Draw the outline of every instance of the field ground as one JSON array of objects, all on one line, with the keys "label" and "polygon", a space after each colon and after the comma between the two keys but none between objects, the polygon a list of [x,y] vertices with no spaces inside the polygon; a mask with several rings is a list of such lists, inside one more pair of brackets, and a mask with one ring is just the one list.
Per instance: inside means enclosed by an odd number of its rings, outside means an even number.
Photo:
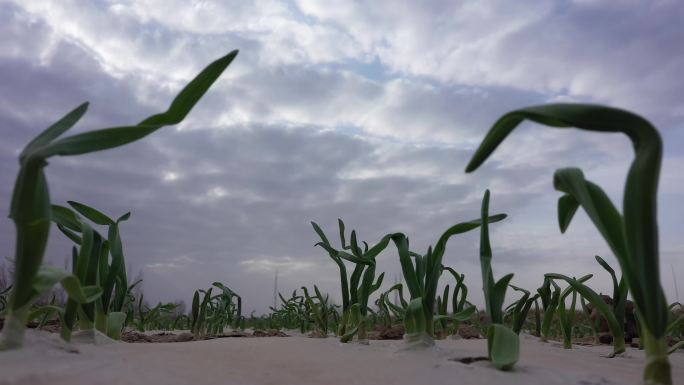
[{"label": "field ground", "polygon": [[[56,335],[29,329],[27,345],[22,351],[0,353],[0,385],[143,384],[147,385],[272,384],[298,385],[315,384],[355,384],[430,385],[447,384],[472,385],[505,384],[509,385],[558,384],[598,385],[621,384],[639,384],[644,363],[643,352],[629,347],[625,356],[611,359],[605,357],[611,350],[611,346],[579,346],[567,351],[556,343],[541,343],[533,336],[521,337],[521,358],[513,372],[498,372],[485,361],[463,364],[452,359],[486,355],[486,340],[440,340],[435,348],[419,351],[401,351],[402,341],[371,341],[371,345],[341,344],[336,338],[318,339],[300,336],[256,338],[226,338],[194,342],[133,344],[117,342],[99,346],[78,344],[78,353],[66,351]],[[674,384],[684,384],[684,351],[671,354]]]}]

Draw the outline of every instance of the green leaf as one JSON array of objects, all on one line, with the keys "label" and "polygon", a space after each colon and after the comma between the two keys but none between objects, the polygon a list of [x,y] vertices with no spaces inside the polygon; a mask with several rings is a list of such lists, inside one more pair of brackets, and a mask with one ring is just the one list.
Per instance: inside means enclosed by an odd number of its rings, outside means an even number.
[{"label": "green leaf", "polygon": [[464,322],[470,320],[476,310],[475,306],[471,306],[461,311],[450,315],[439,315],[435,316],[434,320],[445,319],[460,322]]},{"label": "green leaf", "polygon": [[[591,182],[586,180],[581,170],[577,168],[566,168],[557,170],[554,175],[554,185],[556,189],[571,195],[583,207],[585,211],[609,245],[611,249],[618,258],[627,262],[627,245],[624,236],[624,226],[622,217],[603,190],[598,186]],[[629,263],[624,267],[629,268]]]},{"label": "green leaf", "polygon": [[131,214],[131,212],[127,212],[121,216],[116,220],[116,223],[120,223],[121,222],[126,221],[130,218]]},{"label": "green leaf", "polygon": [[31,298],[31,282],[41,264],[47,242],[50,226],[50,203],[47,183],[43,169],[45,163],[40,160],[28,160],[20,169],[14,188],[10,210],[10,217],[15,222],[17,244],[15,248],[15,289],[8,305],[10,309],[15,310],[21,309],[28,304]]},{"label": "green leaf", "polygon": [[103,225],[108,226],[114,224],[113,220],[104,214],[97,210],[91,207],[81,203],[73,201],[66,201],[72,208],[85,217],[95,223],[99,225]]},{"label": "green leaf", "polygon": [[231,63],[237,55],[239,51],[235,50],[225,56],[218,59],[210,64],[187,85],[176,97],[171,104],[168,110],[162,114],[149,117],[141,122],[140,125],[153,124],[176,124],[182,121],[189,113],[195,105]]},{"label": "green leaf", "polygon": [[86,102],[77,107],[62,118],[53,124],[32,140],[24,149],[20,155],[19,160],[23,162],[27,155],[37,148],[47,145],[49,142],[58,137],[76,124],[80,120],[87,110],[89,104]]},{"label": "green leaf", "polygon": [[668,354],[672,354],[673,353],[684,346],[684,340],[682,340],[671,346],[668,351]]},{"label": "green leaf", "polygon": [[317,234],[320,238],[323,243],[327,245],[330,245],[330,243],[327,238],[325,234],[318,224],[312,221],[311,224]]},{"label": "green leaf", "polygon": [[620,285],[616,276],[614,269],[604,260],[600,256],[596,255],[595,258],[600,265],[610,274],[613,284],[613,294],[612,298],[613,298],[615,304],[619,303],[621,295]]},{"label": "green leaf", "polygon": [[341,218],[340,220],[338,217],[339,237],[340,235],[341,246],[343,250],[348,248],[347,247],[345,240],[345,225]]},{"label": "green leaf", "polygon": [[121,277],[122,272],[121,271],[125,269],[125,261],[123,253],[123,249],[118,226],[119,221],[116,221],[109,226],[108,233],[108,244],[110,245],[109,252],[111,255],[111,265],[107,266],[108,258],[106,255],[101,263],[103,267],[108,266],[106,273],[100,275],[101,283],[104,291],[102,305],[106,314],[109,311],[112,295],[117,278]]},{"label": "green leaf", "polygon": [[60,231],[61,232],[75,243],[80,246],[82,242],[81,236],[80,238],[77,234],[70,230],[59,224],[57,226]]},{"label": "green leaf", "polygon": [[379,242],[363,254],[364,259],[375,259],[378,254],[384,250],[387,246],[391,238],[391,234],[388,234],[383,237]]},{"label": "green leaf", "polygon": [[392,235],[392,239],[398,250],[402,272],[411,298],[418,298],[423,296],[423,288],[420,286],[415,269],[410,257],[408,247],[408,241],[404,234],[398,233]]},{"label": "green leaf", "polygon": [[363,254],[362,249],[358,246],[356,234],[355,230],[352,230],[351,234],[350,243],[351,250],[353,254],[357,256],[361,256]]},{"label": "green leaf", "polygon": [[558,203],[558,217],[559,225],[561,233],[565,233],[577,210],[579,206],[579,204],[573,196],[569,194],[565,194],[559,198]]},{"label": "green leaf", "polygon": [[33,281],[33,287],[36,297],[48,291],[58,283],[62,283],[61,284],[69,296],[69,299],[73,300],[80,304],[90,303],[96,300],[102,294],[102,290],[96,286],[82,286],[77,277],[72,274],[57,268],[46,266],[42,266],[39,270]]},{"label": "green leaf", "polygon": [[[322,230],[315,222],[311,222],[312,225],[315,231],[319,236],[323,244],[327,245],[331,249],[326,249],[331,259],[337,264],[340,271],[340,276],[343,307],[343,312],[349,308],[350,296],[347,278],[347,271],[343,261],[337,256],[337,251],[332,248],[327,238]],[[338,219],[340,227],[340,233],[342,240],[342,247],[344,250],[344,224],[341,219]]]},{"label": "green leaf", "polygon": [[107,314],[107,336],[113,339],[117,340],[121,340],[121,332],[123,328],[126,318],[126,313],[122,312],[111,312]]},{"label": "green leaf", "polygon": [[518,335],[508,328],[500,324],[493,324],[488,327],[487,336],[488,355],[493,365],[500,370],[510,370],[519,359],[520,348]]},{"label": "green leaf", "polygon": [[48,317],[53,314],[57,314],[61,321],[62,317],[63,319],[64,309],[58,306],[54,305],[44,305],[32,310],[27,317],[27,321],[31,321],[37,319],[37,318]]},{"label": "green leaf", "polygon": [[166,125],[172,125],[180,123],[187,115],[204,94],[217,79],[237,55],[238,51],[236,50],[210,64],[187,85],[181,91],[172,102],[169,108],[165,112],[148,117],[135,126],[114,127],[82,133],[58,140],[35,151],[31,154],[41,158],[46,158],[56,155],[64,156],[84,154],[118,147],[138,140]]},{"label": "green leaf", "polygon": [[381,286],[384,278],[385,273],[384,272],[380,274],[380,275],[374,284],[371,286],[369,295],[370,294],[371,294],[378,290]]},{"label": "green leaf", "polygon": [[374,262],[372,260],[368,260],[346,252],[337,250],[324,243],[320,242],[315,245],[320,246],[330,253],[335,255],[336,257],[344,259],[357,264],[370,265]]},{"label": "green leaf", "polygon": [[669,323],[667,328],[666,330],[666,334],[668,334],[672,332],[674,330],[681,324],[684,322],[684,313],[677,318]]},{"label": "green leaf", "polygon": [[423,301],[420,297],[411,300],[406,310],[405,315],[404,321],[406,332],[410,334],[420,332],[426,331],[426,322],[425,315],[423,309]]},{"label": "green leaf", "polygon": [[502,307],[505,300],[505,296],[507,288],[514,275],[513,273],[509,273],[503,277],[497,282],[493,286],[489,291],[489,301],[491,309],[487,309],[491,312],[490,322],[495,323],[503,323],[503,318]]},{"label": "green leaf", "polygon": [[81,220],[78,215],[68,208],[63,206],[55,205],[51,205],[51,220],[57,224],[62,226],[70,230],[77,232],[81,232]]}]

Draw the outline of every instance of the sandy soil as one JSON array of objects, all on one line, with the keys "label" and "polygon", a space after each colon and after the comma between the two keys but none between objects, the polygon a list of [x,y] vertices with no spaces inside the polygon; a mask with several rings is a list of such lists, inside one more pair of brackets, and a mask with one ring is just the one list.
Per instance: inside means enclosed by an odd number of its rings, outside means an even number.
[{"label": "sandy soil", "polygon": [[[449,359],[486,355],[485,340],[438,340],[436,348],[420,351],[401,351],[402,341],[371,341],[371,345],[341,344],[334,338],[318,339],[296,336],[284,338],[227,338],[204,341],[164,344],[143,344],[113,343],[99,346],[79,345],[77,354],[60,342],[55,334],[30,330],[28,346],[20,351],[0,353],[0,385],[144,384],[148,385],[203,384],[297,384],[390,384],[395,385],[470,384],[485,385],[576,384],[580,385],[639,384],[644,360],[641,351],[631,348],[625,356],[611,359],[605,357],[612,349],[608,346],[580,346],[566,351],[557,343],[542,344],[529,335],[522,338],[521,359],[513,372],[499,372],[483,361],[467,365]],[[674,384],[684,384],[684,353],[677,352],[671,356]]]}]

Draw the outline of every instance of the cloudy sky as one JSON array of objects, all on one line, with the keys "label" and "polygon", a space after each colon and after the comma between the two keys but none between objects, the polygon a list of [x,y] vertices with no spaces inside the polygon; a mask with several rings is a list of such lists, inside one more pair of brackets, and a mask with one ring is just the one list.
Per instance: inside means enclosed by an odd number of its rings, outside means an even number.
[{"label": "cloudy sky", "polygon": [[[595,289],[610,292],[609,276],[593,261],[596,253],[617,264],[585,215],[580,212],[567,234],[559,234],[555,210],[558,195],[551,186],[554,169],[578,165],[620,205],[625,175],[633,152],[624,136],[549,129],[527,124],[517,130],[478,172],[466,175],[463,170],[474,149],[495,119],[511,109],[554,101],[602,103],[634,110],[656,124],[665,140],[665,153],[659,193],[662,283],[671,301],[677,299],[674,276],[684,277],[682,226],[684,193],[684,48],[684,6],[678,1],[398,1],[200,1],[168,0],[32,1],[0,1],[0,202],[0,245],[7,258],[14,253],[14,227],[7,217],[19,152],[30,139],[79,103],[91,101],[90,111],[72,132],[134,123],[165,108],[178,90],[209,62],[237,48],[240,55],[182,125],[163,129],[139,143],[101,153],[51,160],[47,173],[53,202],[81,201],[115,217],[132,210],[132,219],[121,226],[130,274],[143,273],[145,296],[152,301],[189,300],[194,290],[220,280],[243,296],[246,309],[262,312],[271,304],[274,272],[278,269],[280,291],[316,284],[339,299],[338,267],[319,248],[309,221],[317,221],[337,243],[337,218],[341,218],[365,240],[374,244],[386,233],[400,231],[410,236],[413,249],[424,252],[448,226],[478,217],[480,200],[486,187],[492,190],[492,211],[509,213],[509,219],[492,226],[495,276],[515,272],[514,284],[534,290],[548,271],[572,275],[597,274],[590,282]],[[450,240],[444,263],[466,274],[472,302],[482,303],[476,231]],[[58,231],[52,231],[46,261],[63,266],[71,245]],[[401,274],[396,249],[391,245],[377,260],[390,285]],[[684,279],[679,279],[680,293],[684,297]]]}]

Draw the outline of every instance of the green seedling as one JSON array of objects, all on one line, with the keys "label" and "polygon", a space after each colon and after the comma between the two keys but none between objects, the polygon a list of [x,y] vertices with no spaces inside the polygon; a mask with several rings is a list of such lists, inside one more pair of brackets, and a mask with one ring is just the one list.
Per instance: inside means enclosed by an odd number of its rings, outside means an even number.
[{"label": "green seedling", "polygon": [[[338,220],[342,250],[337,250],[333,248],[322,230],[316,223],[311,222],[315,231],[322,241],[315,245],[325,249],[333,260],[338,266],[340,271],[343,305],[343,315],[338,333],[342,336],[341,341],[345,342],[350,341],[348,328],[354,331],[352,337],[357,334],[358,340],[363,343],[367,343],[367,319],[369,297],[380,288],[384,277],[384,272],[375,281],[376,265],[375,257],[386,248],[390,240],[390,235],[386,235],[375,245],[371,248],[365,241],[363,250],[358,244],[356,232],[352,229],[349,246],[345,241],[345,226],[343,220]],[[347,280],[347,272],[344,260],[354,263],[355,267],[348,282]],[[352,307],[355,303],[360,305],[353,311],[359,314],[352,313]]]},{"label": "green seedling", "polygon": [[[56,205],[52,206],[52,219],[57,225],[59,230],[78,245],[83,244],[81,230],[85,221],[77,214],[82,215],[96,225],[107,226],[108,230],[107,240],[93,229],[93,245],[89,256],[84,256],[83,260],[75,259],[74,266],[84,265],[83,270],[77,273],[78,269],[74,268],[74,273],[79,274],[85,271],[84,275],[79,276],[83,284],[94,284],[102,288],[102,296],[92,304],[81,305],[81,309],[89,320],[94,324],[96,330],[113,338],[119,337],[126,318],[126,314],[119,309],[113,309],[115,303],[123,303],[125,298],[115,298],[119,296],[126,296],[125,262],[119,228],[120,223],[130,218],[130,212],[125,214],[114,220],[97,210],[81,203],[70,201],[69,204],[78,214],[68,208]],[[76,310],[75,304],[67,302],[67,309],[72,312]],[[62,335],[66,337],[70,330],[65,330]],[[74,325],[68,325],[69,329]]]},{"label": "green seedling", "polygon": [[300,287],[303,291],[310,314],[309,316],[314,322],[319,332],[319,335],[324,338],[328,336],[329,324],[329,320],[332,308],[328,303],[329,299],[328,295],[323,296],[316,285],[314,285],[315,296],[311,297],[306,287]]},{"label": "green seedling", "polygon": [[635,157],[630,167],[624,189],[622,215],[616,208],[604,191],[596,184],[585,179],[581,169],[571,168],[557,170],[554,176],[554,187],[563,193],[558,202],[559,223],[562,233],[566,230],[578,208],[582,206],[618,260],[629,291],[633,296],[638,320],[641,325],[641,336],[645,347],[646,361],[642,379],[648,384],[672,384],[671,369],[665,332],[668,319],[667,304],[660,280],[657,214],[657,192],[662,156],[662,140],[657,130],[645,119],[631,112],[603,106],[580,104],[550,104],[521,109],[507,113],[495,123],[477,150],[466,168],[466,172],[472,172],[484,162],[514,128],[526,119],[556,128],[574,127],[590,131],[623,133],[633,142]]},{"label": "green seedling", "polygon": [[560,274],[546,274],[545,277],[552,279],[559,279],[564,280],[575,290],[596,308],[607,321],[608,326],[613,336],[614,349],[610,356],[613,357],[621,353],[625,352],[624,329],[615,316],[612,308],[606,304],[601,296],[580,281]]},{"label": "green seedling", "polygon": [[[576,313],[577,292],[571,284],[561,293],[558,307],[559,323],[564,339],[564,349],[572,349],[573,324]],[[581,278],[576,282],[585,282],[593,276],[591,275],[587,275]],[[566,300],[571,294],[572,296],[569,309],[567,307]],[[553,278],[552,276],[548,278]]]},{"label": "green seedling", "polygon": [[529,291],[513,285],[509,285],[512,289],[523,293],[522,297],[509,306],[512,317],[512,329],[518,336],[521,332],[530,309],[532,305],[537,299],[539,295],[536,294],[530,298],[531,293]]},{"label": "green seedling", "polygon": [[[386,316],[385,322],[385,326],[388,327],[392,326],[393,322],[403,322],[406,310],[408,307],[408,303],[405,299],[403,293],[403,286],[401,283],[397,283],[385,292],[380,294],[380,296],[377,302],[379,307]],[[397,304],[390,301],[389,296],[395,290],[398,294],[399,303]]]},{"label": "green seedling", "polygon": [[[541,341],[544,342],[548,341],[550,328],[552,324],[552,321],[559,304],[561,292],[560,287],[552,280],[546,277],[545,277],[543,285],[536,290],[542,302],[543,310],[543,317],[539,336]],[[553,286],[553,291],[551,291],[551,286]]]},{"label": "green seedling", "polygon": [[[406,332],[405,337],[409,345],[422,346],[431,346],[434,342],[434,320],[445,318],[460,322],[468,320],[475,311],[474,306],[451,315],[434,317],[434,312],[436,301],[436,293],[439,279],[443,271],[442,262],[448,240],[451,236],[468,232],[481,226],[485,221],[496,222],[503,220],[506,216],[505,214],[499,214],[489,217],[456,224],[445,231],[435,245],[434,249],[430,246],[425,256],[410,251],[408,238],[404,234],[398,233],[392,235],[391,237],[398,250],[403,276],[410,295],[410,300],[406,311],[404,320]],[[416,313],[419,309],[416,303],[421,303],[421,314]]]},{"label": "green seedling", "polygon": [[[38,284],[34,281],[46,275],[39,275],[49,234],[52,211],[45,170],[49,159],[55,156],[72,156],[100,151],[117,147],[139,140],[164,126],[178,124],[183,120],[199,100],[238,54],[234,51],[210,64],[181,91],[165,112],[148,117],[135,126],[128,126],[109,128],[82,133],[64,138],[58,138],[77,123],[87,110],[88,104],[83,104],[67,114],[32,140],[19,155],[20,168],[14,187],[10,209],[10,216],[15,225],[16,233],[14,286],[8,302],[4,328],[0,334],[0,350],[14,349],[22,347],[26,324],[31,305],[36,298],[37,288],[44,289],[45,280]],[[49,282],[57,283],[60,279]]]},{"label": "green seedling", "polygon": [[514,274],[505,275],[499,281],[495,281],[491,265],[492,253],[489,235],[489,223],[493,221],[489,220],[489,209],[490,191],[485,190],[481,208],[480,251],[480,257],[485,305],[488,326],[487,333],[488,358],[497,369],[504,370],[510,370],[519,359],[519,336],[510,329],[503,325],[503,312],[502,308],[507,288]]}]

